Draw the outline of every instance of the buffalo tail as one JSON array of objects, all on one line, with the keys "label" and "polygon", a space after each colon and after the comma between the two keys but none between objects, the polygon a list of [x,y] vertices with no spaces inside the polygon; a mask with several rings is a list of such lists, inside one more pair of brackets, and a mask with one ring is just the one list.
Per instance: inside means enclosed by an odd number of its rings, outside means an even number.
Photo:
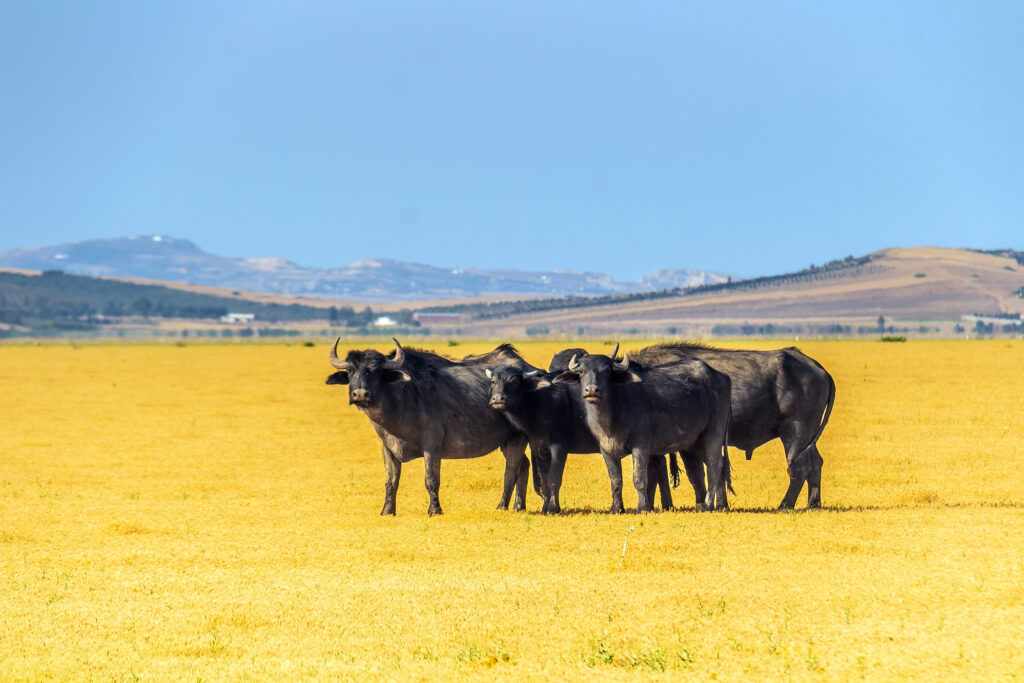
[{"label": "buffalo tail", "polygon": [[736,493],[732,486],[731,473],[731,464],[728,451],[729,433],[731,426],[731,409],[730,411],[730,415],[723,444],[724,472],[724,476],[728,491],[734,495],[736,495]]}]

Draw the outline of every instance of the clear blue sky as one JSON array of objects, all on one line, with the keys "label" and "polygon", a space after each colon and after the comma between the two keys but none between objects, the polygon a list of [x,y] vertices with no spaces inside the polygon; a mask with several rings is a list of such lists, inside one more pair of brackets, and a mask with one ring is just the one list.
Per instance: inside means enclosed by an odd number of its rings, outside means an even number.
[{"label": "clear blue sky", "polygon": [[209,251],[228,256],[283,256],[309,266],[336,266],[373,256],[457,267],[599,270],[627,279],[667,266],[712,269],[746,276],[775,273],[890,246],[1024,246],[1024,2],[701,2],[136,2],[61,2],[0,0],[0,250],[131,234],[163,234],[191,239]]}]

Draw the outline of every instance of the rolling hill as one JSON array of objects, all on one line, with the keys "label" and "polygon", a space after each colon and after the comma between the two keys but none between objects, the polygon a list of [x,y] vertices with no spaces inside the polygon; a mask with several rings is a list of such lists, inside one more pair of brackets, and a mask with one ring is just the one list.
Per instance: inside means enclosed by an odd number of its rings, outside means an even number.
[{"label": "rolling hill", "polygon": [[586,307],[567,307],[477,320],[462,328],[465,333],[508,335],[529,331],[551,335],[608,334],[629,330],[653,334],[706,334],[716,327],[771,324],[838,325],[854,326],[873,323],[879,316],[906,321],[958,321],[964,314],[1019,314],[1024,311],[1024,266],[1008,251],[1005,255],[962,249],[918,247],[886,249],[858,259],[851,258],[795,273],[701,287],[658,298],[595,305],[591,300]]}]

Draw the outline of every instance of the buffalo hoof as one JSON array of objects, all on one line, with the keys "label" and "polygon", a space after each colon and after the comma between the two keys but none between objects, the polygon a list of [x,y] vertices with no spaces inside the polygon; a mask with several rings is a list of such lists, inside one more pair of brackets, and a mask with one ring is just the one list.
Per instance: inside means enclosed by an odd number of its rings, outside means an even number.
[{"label": "buffalo hoof", "polygon": [[610,514],[624,514],[625,510],[622,504],[613,504],[610,509]]},{"label": "buffalo hoof", "polygon": [[545,502],[542,507],[542,513],[547,514],[556,514],[560,513],[560,506],[549,502]]},{"label": "buffalo hoof", "polygon": [[435,516],[442,515],[443,512],[440,506],[431,506],[428,510],[428,516]]},{"label": "buffalo hoof", "polygon": [[795,508],[795,504],[788,501],[784,499],[780,504],[778,510],[792,510]]},{"label": "buffalo hoof", "polygon": [[380,514],[382,516],[395,516],[396,512],[394,507],[385,506],[382,510]]},{"label": "buffalo hoof", "polygon": [[520,500],[516,500],[513,505],[513,511],[517,511],[517,512],[526,510],[526,506],[525,502]]}]

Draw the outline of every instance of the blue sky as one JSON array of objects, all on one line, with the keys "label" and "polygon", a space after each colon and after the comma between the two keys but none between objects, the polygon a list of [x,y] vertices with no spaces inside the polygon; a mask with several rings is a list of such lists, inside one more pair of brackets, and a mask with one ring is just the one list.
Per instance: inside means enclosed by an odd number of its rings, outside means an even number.
[{"label": "blue sky", "polygon": [[625,279],[670,266],[709,269],[749,276],[775,273],[890,246],[1024,247],[1024,3],[622,2],[36,2],[0,0],[0,250],[131,234],[163,234],[191,239],[208,251],[231,257],[282,256],[309,266],[336,266],[373,256],[457,267],[600,270]]}]

